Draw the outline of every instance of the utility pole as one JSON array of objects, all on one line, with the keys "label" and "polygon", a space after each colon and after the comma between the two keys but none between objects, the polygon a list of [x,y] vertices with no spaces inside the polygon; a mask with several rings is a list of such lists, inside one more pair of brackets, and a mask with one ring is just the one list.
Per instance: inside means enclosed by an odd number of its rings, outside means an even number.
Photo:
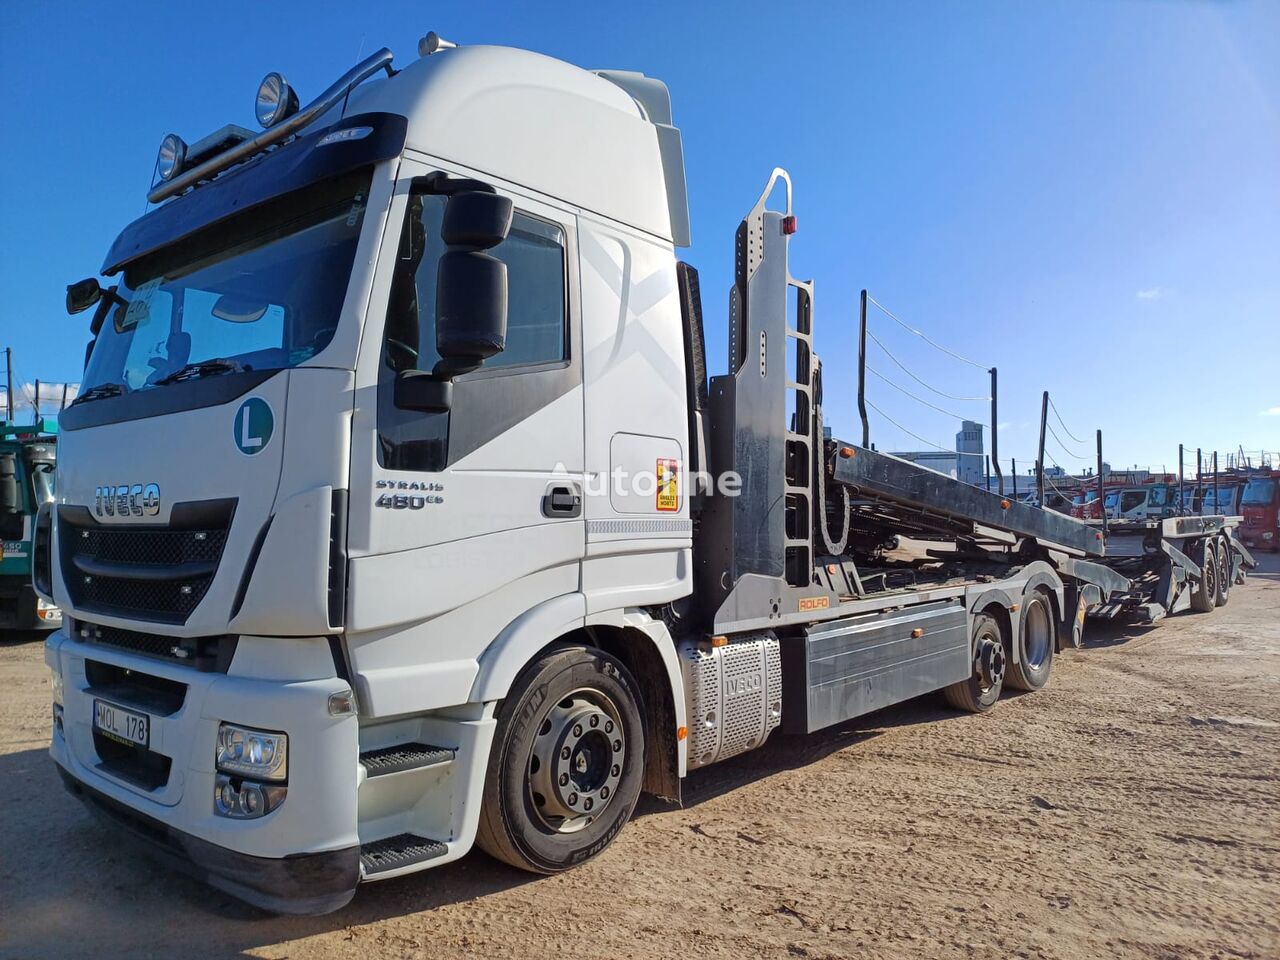
[{"label": "utility pole", "polygon": [[7,413],[7,420],[12,423],[14,415],[13,406],[12,352],[11,348],[5,347],[6,367],[6,391]]},{"label": "utility pole", "polygon": [[35,390],[34,395],[34,418],[33,423],[39,421],[40,417],[40,382],[37,378],[34,383]]}]

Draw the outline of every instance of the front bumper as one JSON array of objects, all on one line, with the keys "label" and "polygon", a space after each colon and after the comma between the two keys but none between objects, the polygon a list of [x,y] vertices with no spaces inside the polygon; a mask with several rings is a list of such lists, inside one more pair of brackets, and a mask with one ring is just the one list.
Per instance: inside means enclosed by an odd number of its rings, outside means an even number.
[{"label": "front bumper", "polygon": [[[167,861],[256,906],[283,913],[317,913],[336,909],[349,901],[360,877],[357,828],[358,722],[354,716],[334,717],[327,712],[328,696],[350,686],[335,676],[325,640],[312,657],[305,641],[241,638],[237,659],[244,653],[257,674],[278,677],[270,680],[235,675],[235,659],[228,673],[209,672],[116,648],[74,641],[62,630],[45,641],[46,663],[62,677],[63,702],[49,750],[67,784],[94,808],[150,842]],[[218,725],[223,721],[290,734],[288,793],[280,807],[256,819],[233,819],[216,815],[214,754]],[[149,749],[122,758],[118,750],[106,753],[93,728],[93,700],[106,699],[150,716]],[[129,699],[129,683],[164,683],[169,694],[165,705]],[[101,685],[104,666],[118,682],[113,688]],[[140,757],[150,765],[144,770],[130,764]]]},{"label": "front bumper", "polygon": [[360,871],[360,849],[358,845],[331,851],[278,858],[257,857],[220,847],[138,812],[76,779],[59,765],[59,773],[67,790],[82,800],[91,811],[115,827],[123,827],[160,861],[239,899],[271,912],[310,915],[329,913],[344,906],[353,898]]}]

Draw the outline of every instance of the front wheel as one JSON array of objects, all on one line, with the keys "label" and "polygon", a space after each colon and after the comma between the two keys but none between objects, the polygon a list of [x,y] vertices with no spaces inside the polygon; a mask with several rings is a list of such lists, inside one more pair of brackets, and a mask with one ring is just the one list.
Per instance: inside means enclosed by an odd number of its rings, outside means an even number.
[{"label": "front wheel", "polygon": [[999,623],[992,617],[986,614],[979,614],[974,617],[971,649],[973,657],[972,673],[968,678],[943,688],[945,700],[953,707],[967,712],[978,713],[989,711],[999,699],[1005,675],[1006,661],[1004,640]]},{"label": "front wheel", "polygon": [[554,650],[525,670],[502,705],[489,761],[476,843],[490,855],[520,869],[546,874],[563,871],[597,854],[613,840],[629,818],[638,799],[643,775],[645,736],[636,683],[619,660],[592,648],[575,646]]},{"label": "front wheel", "polygon": [[1050,674],[1056,642],[1056,625],[1049,596],[1039,589],[1030,592],[1023,600],[1019,637],[1018,661],[1009,664],[1006,682],[1011,688],[1026,691],[1036,691],[1046,684]]}]

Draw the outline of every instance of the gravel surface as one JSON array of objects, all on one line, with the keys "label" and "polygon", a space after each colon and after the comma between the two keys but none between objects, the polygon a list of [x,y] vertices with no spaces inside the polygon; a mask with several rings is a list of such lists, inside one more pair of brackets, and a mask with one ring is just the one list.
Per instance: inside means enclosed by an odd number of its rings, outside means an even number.
[{"label": "gravel surface", "polygon": [[62,788],[48,756],[49,690],[38,637],[9,636],[0,641],[0,920],[0,958],[200,957],[339,958],[412,957],[789,957],[1280,958],[1280,559],[1267,557],[1262,571],[1212,615],[1181,614],[1153,628],[1107,629],[1091,624],[1086,649],[1057,657],[1049,687],[1034,695],[1009,696],[987,717],[955,715],[930,696],[806,739],[774,737],[764,748],[690,777],[682,810],[642,801],[636,819],[602,857],[567,874],[544,879],[518,873],[477,853],[446,868],[364,887],[344,911],[321,918],[280,918],[257,913],[214,891],[156,866],[87,814]]}]

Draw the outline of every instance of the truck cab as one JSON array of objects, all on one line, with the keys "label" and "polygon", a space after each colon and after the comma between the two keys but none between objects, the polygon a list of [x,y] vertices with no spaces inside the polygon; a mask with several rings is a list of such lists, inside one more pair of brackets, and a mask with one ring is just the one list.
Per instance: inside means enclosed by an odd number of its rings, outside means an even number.
[{"label": "truck cab", "polygon": [[[192,143],[165,137],[151,211],[119,233],[96,278],[69,287],[68,309],[94,309],[81,393],[63,414],[57,501],[40,514],[45,547],[35,586],[67,616],[45,651],[57,685],[52,753],[70,788],[100,809],[125,810],[138,828],[159,831],[226,890],[270,908],[308,913],[350,900],[357,881],[450,862],[475,843],[498,708],[532,658],[552,640],[628,648],[592,661],[679,690],[677,648],[653,611],[692,592],[689,382],[682,303],[697,275],[677,270],[676,248],[690,242],[681,145],[664,84],[636,73],[589,71],[528,51],[488,46],[454,47],[439,40],[400,70],[386,49],[365,60],[304,109],[279,73],[259,88],[261,134],[231,125]],[[553,717],[556,738],[594,717],[573,753],[576,789],[552,781],[528,815],[542,841],[507,858],[550,872],[606,843],[615,813],[629,813],[647,766],[643,731],[616,704],[639,688],[608,678]],[[685,771],[684,702],[667,696],[658,740],[671,778]]]},{"label": "truck cab", "polygon": [[1270,552],[1280,551],[1280,472],[1274,471],[1251,477],[1245,485],[1240,500],[1240,510],[1244,519],[1240,534],[1246,546]]},{"label": "truck cab", "polygon": [[53,604],[38,596],[32,586],[32,562],[36,516],[41,506],[54,500],[57,440],[56,426],[52,421],[41,420],[27,426],[0,421],[0,627],[22,630],[56,628],[61,620],[61,613]]}]

